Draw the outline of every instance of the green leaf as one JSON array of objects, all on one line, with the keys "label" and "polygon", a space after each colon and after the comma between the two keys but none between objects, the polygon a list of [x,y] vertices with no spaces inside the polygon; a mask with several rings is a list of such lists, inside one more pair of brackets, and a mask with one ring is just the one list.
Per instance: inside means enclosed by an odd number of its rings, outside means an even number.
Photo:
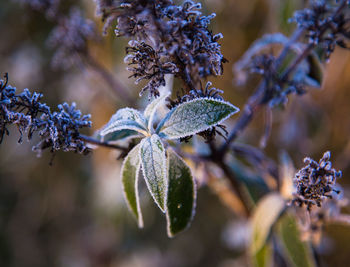
[{"label": "green leaf", "polygon": [[140,137],[144,136],[142,135],[138,132],[133,130],[129,130],[125,129],[127,130],[121,130],[112,132],[102,137],[103,136],[99,136],[101,140],[102,139],[106,142],[114,142],[128,138],[133,138]]},{"label": "green leaf", "polygon": [[302,267],[311,267],[316,266],[309,244],[300,240],[300,233],[295,220],[291,215],[287,214],[281,218],[278,223],[278,229],[279,235],[283,244],[284,250],[287,255],[287,257],[291,264],[291,266]]},{"label": "green leaf", "polygon": [[186,229],[189,225],[194,215],[196,198],[196,189],[194,180],[190,169],[184,161],[176,153],[169,149],[167,152],[168,185],[167,197],[166,201],[167,209],[166,213],[167,221],[167,226],[168,236],[171,237]]},{"label": "green leaf", "polygon": [[221,100],[210,98],[199,98],[191,101],[180,104],[171,110],[158,126],[157,131],[161,137],[169,139],[175,139],[195,134],[202,131],[209,129],[209,128],[218,124],[233,114],[239,111],[239,109],[230,103]]},{"label": "green leaf", "polygon": [[313,52],[307,57],[307,61],[309,65],[309,72],[305,80],[305,83],[310,86],[314,87],[319,88],[322,86],[323,78],[323,74],[324,70],[319,57],[318,56],[315,52]]},{"label": "green leaf", "polygon": [[108,123],[101,129],[100,134],[103,137],[111,133],[123,130],[131,130],[136,131],[145,135],[147,135],[147,124],[146,120],[143,115],[138,111],[134,109],[128,108],[123,108],[125,109],[118,110],[116,114],[113,115]]},{"label": "green leaf", "polygon": [[141,164],[139,156],[140,144],[136,145],[129,153],[124,160],[121,170],[122,183],[124,195],[129,208],[135,217],[138,223],[138,225],[141,229],[143,226],[143,220],[139,200],[138,186],[138,182],[140,171]]},{"label": "green leaf", "polygon": [[252,258],[253,266],[258,267],[268,267],[272,266],[272,250],[271,245],[270,243],[266,243],[256,254],[252,255]]},{"label": "green leaf", "polygon": [[145,179],[148,189],[156,203],[163,212],[165,212],[165,201],[167,185],[166,160],[164,147],[158,135],[155,134],[150,137],[144,138],[141,142],[140,156],[141,160],[143,175]]},{"label": "green leaf", "polygon": [[270,193],[261,199],[258,203],[253,215],[252,222],[252,228],[251,253],[252,255],[256,254],[265,244],[269,235],[271,228],[277,220],[281,213],[285,207],[285,202],[283,198],[277,193]]},{"label": "green leaf", "polygon": [[144,112],[144,116],[148,122],[148,129],[150,129],[151,131],[153,124],[154,116],[159,106],[164,103],[165,99],[170,95],[170,92],[166,92],[166,93],[155,99],[147,106]]}]

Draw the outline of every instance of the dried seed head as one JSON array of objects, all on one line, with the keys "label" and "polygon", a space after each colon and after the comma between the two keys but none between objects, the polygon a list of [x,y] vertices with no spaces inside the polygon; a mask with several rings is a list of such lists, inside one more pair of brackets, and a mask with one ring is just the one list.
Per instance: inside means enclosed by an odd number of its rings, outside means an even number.
[{"label": "dried seed head", "polygon": [[294,178],[294,184],[296,188],[292,202],[300,206],[306,205],[309,212],[313,206],[321,207],[325,199],[332,198],[332,193],[334,192],[338,194],[340,192],[336,188],[336,182],[337,178],[340,178],[342,174],[341,171],[336,171],[332,166],[330,159],[330,151],[324,153],[323,157],[317,162],[310,158],[305,158],[304,161],[307,165],[297,172]]}]

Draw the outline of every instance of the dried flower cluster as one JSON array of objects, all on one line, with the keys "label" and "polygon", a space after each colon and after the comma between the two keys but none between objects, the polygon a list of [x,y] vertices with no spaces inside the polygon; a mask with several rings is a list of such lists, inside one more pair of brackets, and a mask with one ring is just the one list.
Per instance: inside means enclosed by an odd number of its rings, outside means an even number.
[{"label": "dried flower cluster", "polygon": [[158,0],[154,1],[146,0],[128,1],[117,4],[112,1],[97,1],[98,9],[103,11],[110,25],[111,20],[117,20],[116,35],[129,37],[133,39],[126,50],[128,54],[125,61],[133,66],[128,69],[134,73],[130,76],[137,78],[137,82],[141,80],[149,80],[148,84],[142,89],[141,93],[148,89],[150,95],[158,95],[158,87],[165,84],[164,74],[172,74],[183,80],[187,91],[200,88],[200,79],[213,75],[221,75],[223,70],[223,64],[226,60],[221,53],[220,46],[217,42],[222,36],[221,34],[213,35],[208,26],[215,14],[204,17],[200,11],[201,5],[192,1],[186,1],[180,6],[174,5],[172,0]]},{"label": "dried flower cluster", "polygon": [[[336,45],[339,45],[340,47],[347,48],[346,42],[350,37],[349,20],[346,10],[342,9],[337,10],[340,5],[332,5],[330,1],[313,1],[310,7],[296,12],[291,21],[295,22],[300,27],[306,29],[309,44],[310,43],[318,46],[325,50],[325,58],[328,59],[330,55],[334,50]],[[349,5],[349,1],[342,1],[345,5]]]},{"label": "dried flower cluster", "polygon": [[24,4],[29,5],[32,9],[40,11],[45,13],[47,17],[51,17],[49,18],[55,17],[58,11],[60,0],[13,0]]},{"label": "dried flower cluster", "polygon": [[39,102],[44,95],[35,92],[31,93],[27,88],[21,94],[16,94],[16,89],[8,84],[6,75],[4,80],[0,80],[0,144],[3,139],[5,134],[9,134],[8,126],[15,124],[20,132],[20,137],[19,142],[22,142],[23,133],[27,133],[28,139],[32,139],[34,133],[37,132],[41,140],[38,144],[33,147],[33,150],[39,153],[48,148],[53,153],[59,150],[68,151],[72,151],[84,154],[87,154],[90,150],[80,138],[79,129],[91,126],[90,115],[82,115],[80,111],[76,109],[75,102],[71,105],[65,103],[58,106],[59,111],[55,112],[51,112],[49,107],[44,103]]},{"label": "dried flower cluster", "polygon": [[278,105],[286,105],[288,101],[288,95],[293,93],[298,95],[302,95],[306,92],[305,87],[305,81],[304,79],[306,74],[302,70],[298,73],[291,79],[282,80],[280,74],[276,68],[276,59],[273,55],[269,54],[263,54],[253,58],[252,61],[250,71],[252,73],[256,73],[262,76],[264,80],[266,87],[264,99],[261,101],[264,103],[268,103],[271,108]]},{"label": "dried flower cluster", "polygon": [[334,192],[338,194],[339,192],[336,188],[336,180],[342,176],[341,171],[336,171],[332,166],[330,159],[330,152],[326,152],[321,159],[317,162],[310,158],[305,158],[304,161],[307,165],[297,172],[294,178],[294,184],[296,188],[292,202],[297,205],[300,206],[306,205],[307,209],[310,211],[313,206],[321,207],[324,201],[332,198],[332,193]]},{"label": "dried flower cluster", "polygon": [[58,19],[58,25],[54,28],[49,37],[47,42],[49,46],[56,49],[55,53],[52,59],[52,63],[54,67],[61,67],[65,68],[69,67],[74,64],[81,62],[81,55],[87,53],[87,41],[89,40],[96,39],[95,25],[92,21],[84,18],[78,8],[72,8],[69,17],[63,16]]}]

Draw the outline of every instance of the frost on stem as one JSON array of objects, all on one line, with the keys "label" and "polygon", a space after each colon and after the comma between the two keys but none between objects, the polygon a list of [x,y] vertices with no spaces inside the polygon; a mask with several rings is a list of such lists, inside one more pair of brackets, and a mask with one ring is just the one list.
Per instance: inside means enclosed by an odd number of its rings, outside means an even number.
[{"label": "frost on stem", "polygon": [[336,171],[332,166],[330,159],[330,151],[324,153],[323,157],[317,162],[310,158],[305,158],[304,161],[307,165],[297,172],[294,178],[294,184],[296,188],[296,191],[293,195],[294,197],[292,201],[295,205],[301,206],[306,205],[308,211],[312,211],[311,210],[313,206],[322,207],[323,203],[328,199],[333,199],[332,194],[334,191],[337,195],[341,192],[336,189],[336,180],[342,176],[341,171]]},{"label": "frost on stem", "polygon": [[28,140],[32,139],[34,133],[38,134],[41,140],[37,145],[33,146],[33,150],[40,154],[43,150],[48,149],[53,153],[59,150],[68,151],[72,151],[83,154],[87,154],[91,151],[80,138],[79,130],[82,128],[91,127],[90,115],[82,115],[80,111],[76,109],[75,102],[71,105],[66,103],[57,106],[59,110],[55,112],[51,112],[49,107],[44,103],[39,102],[43,96],[41,93],[32,93],[26,88],[22,93],[16,94],[16,88],[9,85],[5,74],[5,80],[0,80],[0,144],[3,139],[5,134],[9,135],[8,125],[16,125],[20,134],[19,142],[22,142],[23,134],[27,133]]},{"label": "frost on stem", "polygon": [[117,3],[113,1],[97,1],[98,10],[102,12],[109,25],[116,21],[117,25],[115,32],[117,36],[125,36],[133,39],[127,50],[128,55],[126,61],[134,66],[128,69],[133,72],[132,76],[140,80],[150,80],[148,84],[142,91],[148,90],[150,94],[156,96],[159,86],[164,85],[164,75],[170,73],[183,80],[186,86],[187,91],[200,87],[200,79],[204,77],[221,75],[223,70],[223,64],[226,60],[221,53],[221,49],[217,41],[222,38],[221,34],[213,35],[208,27],[211,20],[216,15],[203,16],[200,10],[201,4],[186,0],[181,6],[174,5],[172,0],[144,0],[128,1],[124,0]]}]

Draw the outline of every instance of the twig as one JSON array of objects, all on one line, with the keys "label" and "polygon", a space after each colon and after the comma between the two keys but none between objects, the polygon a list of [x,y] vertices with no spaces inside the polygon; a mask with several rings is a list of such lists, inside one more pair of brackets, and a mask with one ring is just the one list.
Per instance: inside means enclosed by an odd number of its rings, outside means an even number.
[{"label": "twig", "polygon": [[250,211],[250,207],[248,206],[249,200],[247,200],[247,196],[245,195],[244,190],[242,187],[241,183],[239,183],[233,172],[230,169],[225,163],[224,161],[220,160],[216,162],[215,162],[223,171],[225,175],[229,181],[233,190],[237,195],[237,197],[241,200],[242,206],[244,210],[244,215],[247,217],[249,217]]},{"label": "twig", "polygon": [[[249,98],[242,114],[239,118],[236,124],[231,132],[228,137],[226,142],[220,147],[219,152],[220,157],[223,158],[229,147],[231,142],[233,142],[243,131],[252,120],[256,112],[265,102],[261,102],[264,100],[265,91],[267,87],[266,82],[262,81],[255,93]],[[295,30],[295,31],[276,60],[276,68],[281,64],[295,42],[300,39],[304,31],[303,27]],[[291,64],[285,71],[280,78],[285,81],[288,77],[295,69],[311,52],[315,46],[315,44],[311,43],[304,50]],[[339,15],[342,9],[346,7],[347,1],[343,0],[340,4],[337,9],[334,13],[333,18]],[[322,34],[325,33],[328,28],[328,25],[325,25],[321,32]]]},{"label": "twig", "polygon": [[127,102],[128,105],[133,104],[134,101],[129,92],[109,71],[98,62],[89,54],[88,53],[83,55],[87,65],[97,73],[101,76],[114,92],[115,94],[119,96],[122,100]]}]

